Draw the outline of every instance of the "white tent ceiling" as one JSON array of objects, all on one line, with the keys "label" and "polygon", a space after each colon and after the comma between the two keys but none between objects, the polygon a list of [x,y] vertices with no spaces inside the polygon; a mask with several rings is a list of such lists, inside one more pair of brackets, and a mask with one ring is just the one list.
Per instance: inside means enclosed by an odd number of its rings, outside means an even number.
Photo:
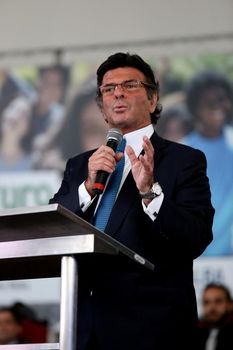
[{"label": "white tent ceiling", "polygon": [[139,0],[120,0],[116,1],[106,0],[91,1],[71,0],[23,0],[19,1],[11,0],[0,0],[0,62],[10,62],[16,60],[54,60],[54,51],[62,49],[64,61],[71,61],[81,57],[88,59],[96,59],[118,50],[135,51],[142,54],[147,53],[157,56],[162,55],[172,55],[181,53],[226,52],[233,52],[233,0],[227,0],[147,0],[143,1]]}]

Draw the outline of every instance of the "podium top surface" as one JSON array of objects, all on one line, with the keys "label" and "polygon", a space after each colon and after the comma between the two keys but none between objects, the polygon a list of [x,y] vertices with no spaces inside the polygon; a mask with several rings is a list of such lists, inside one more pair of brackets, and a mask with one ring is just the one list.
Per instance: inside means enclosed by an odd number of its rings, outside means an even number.
[{"label": "podium top surface", "polygon": [[50,204],[48,205],[31,207],[8,209],[0,210],[0,241],[4,241],[41,238],[50,237],[56,237],[77,234],[85,234],[96,233],[96,229],[91,225],[72,212],[58,204]]},{"label": "podium top surface", "polygon": [[154,269],[154,265],[136,253],[108,235],[102,232],[69,210],[58,204],[51,204],[42,206],[0,210],[0,260],[13,258],[58,255],[76,254],[85,253],[103,253],[116,255],[120,253],[152,270]]}]

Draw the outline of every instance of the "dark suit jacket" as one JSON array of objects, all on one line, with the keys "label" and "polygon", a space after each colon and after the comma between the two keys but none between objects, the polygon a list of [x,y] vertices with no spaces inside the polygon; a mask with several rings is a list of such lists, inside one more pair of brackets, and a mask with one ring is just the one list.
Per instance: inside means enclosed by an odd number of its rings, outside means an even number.
[{"label": "dark suit jacket", "polygon": [[[120,263],[110,258],[96,265],[94,272],[85,273],[81,282],[79,305],[79,317],[81,321],[79,331],[80,349],[84,349],[84,344],[89,334],[90,329],[94,329],[102,350],[126,349],[149,350],[191,349],[194,327],[197,321],[196,303],[193,285],[192,267],[193,259],[199,256],[205,249],[212,239],[212,223],[214,210],[211,204],[209,184],[206,175],[206,159],[202,152],[189,147],[164,140],[155,133],[150,137],[155,150],[155,163],[154,178],[161,184],[164,194],[164,199],[158,215],[154,222],[144,213],[140,197],[131,173],[127,177],[114,206],[108,223],[105,232],[155,264],[155,272],[147,271],[138,264],[124,262]],[[50,203],[59,203],[90,222],[93,211],[91,207],[85,214],[79,207],[78,187],[87,178],[87,163],[92,152],[87,152],[68,160],[61,187]],[[94,293],[90,297],[90,289]]]},{"label": "dark suit jacket", "polygon": [[[216,350],[232,350],[233,348],[233,313],[229,314],[227,314],[222,317],[215,326],[218,330],[218,333],[216,339]],[[207,340],[208,340],[213,325],[208,324],[205,320],[201,320],[198,325],[197,340],[196,349],[199,350],[205,350]]]}]

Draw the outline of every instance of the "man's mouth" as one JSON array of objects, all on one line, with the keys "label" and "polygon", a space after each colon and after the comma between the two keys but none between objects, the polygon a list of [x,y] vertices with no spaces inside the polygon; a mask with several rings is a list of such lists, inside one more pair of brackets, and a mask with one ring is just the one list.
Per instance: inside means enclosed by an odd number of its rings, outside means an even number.
[{"label": "man's mouth", "polygon": [[124,112],[127,108],[127,106],[125,105],[116,105],[113,107],[113,111],[117,113],[119,113]]}]

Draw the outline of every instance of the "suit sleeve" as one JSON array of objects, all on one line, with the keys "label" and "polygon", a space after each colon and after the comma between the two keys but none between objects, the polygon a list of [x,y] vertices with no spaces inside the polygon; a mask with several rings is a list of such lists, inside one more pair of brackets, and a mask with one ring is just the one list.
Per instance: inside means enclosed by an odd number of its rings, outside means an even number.
[{"label": "suit sleeve", "polygon": [[63,179],[60,187],[58,191],[54,196],[55,197],[51,198],[49,202],[50,204],[55,203],[61,204],[61,205],[78,214],[78,215],[82,214],[82,211],[79,204],[78,191],[78,185],[74,179],[74,164],[73,166],[74,161],[70,158],[67,162],[63,177]]},{"label": "suit sleeve", "polygon": [[90,155],[90,151],[83,154],[75,157],[68,160],[61,185],[58,191],[54,196],[48,203],[57,203],[65,207],[79,216],[86,220],[90,222],[93,216],[94,211],[96,204],[96,200],[92,201],[91,204],[84,213],[80,206],[79,193],[79,187],[82,182],[86,179],[87,175],[87,165],[88,159]]},{"label": "suit sleeve", "polygon": [[206,175],[206,159],[203,153],[197,150],[191,150],[185,160],[181,162],[182,165],[177,172],[174,189],[170,197],[165,196],[157,218],[154,223],[153,231],[155,231],[171,250],[186,252],[195,258],[201,254],[212,240],[212,227],[214,210],[211,204],[211,197],[208,178]]}]

